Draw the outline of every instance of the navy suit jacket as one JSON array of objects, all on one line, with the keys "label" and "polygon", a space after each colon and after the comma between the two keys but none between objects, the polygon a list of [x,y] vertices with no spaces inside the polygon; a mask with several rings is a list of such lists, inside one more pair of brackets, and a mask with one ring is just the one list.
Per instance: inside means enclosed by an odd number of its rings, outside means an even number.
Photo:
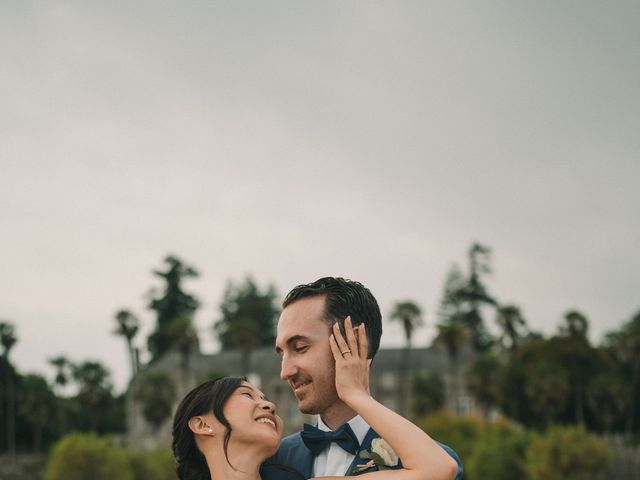
[{"label": "navy suit jacket", "polygon": [[[299,432],[284,438],[278,451],[273,457],[263,463],[261,470],[261,480],[299,480],[311,478],[315,458],[303,442]],[[461,480],[463,475],[463,467],[458,455],[448,446],[440,443],[441,447],[458,463],[458,473],[455,480]],[[369,429],[359,449],[370,451],[372,440],[380,437],[373,429]],[[367,463],[356,455],[352,463],[343,475],[347,476],[358,475],[350,472],[359,464]],[[373,468],[360,473],[365,473],[376,470]],[[394,468],[402,468],[401,462]]]}]

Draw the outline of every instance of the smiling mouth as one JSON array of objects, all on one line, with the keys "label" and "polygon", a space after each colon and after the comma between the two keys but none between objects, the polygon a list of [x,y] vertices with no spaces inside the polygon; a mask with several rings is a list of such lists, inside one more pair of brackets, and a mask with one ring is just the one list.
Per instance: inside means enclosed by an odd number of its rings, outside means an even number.
[{"label": "smiling mouth", "polygon": [[305,387],[309,385],[312,382],[303,382],[292,386],[294,394],[298,393],[301,390]]},{"label": "smiling mouth", "polygon": [[261,417],[256,420],[257,423],[264,424],[268,424],[275,428],[276,428],[276,425],[274,421],[270,419],[265,417]]}]

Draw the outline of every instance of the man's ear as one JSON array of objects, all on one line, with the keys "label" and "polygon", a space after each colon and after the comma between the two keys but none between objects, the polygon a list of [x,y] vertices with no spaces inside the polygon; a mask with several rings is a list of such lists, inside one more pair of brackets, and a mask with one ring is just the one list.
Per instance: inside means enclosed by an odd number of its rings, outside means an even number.
[{"label": "man's ear", "polygon": [[214,436],[214,432],[213,429],[205,419],[204,417],[200,416],[194,416],[189,419],[188,424],[189,428],[191,429],[194,434]]}]

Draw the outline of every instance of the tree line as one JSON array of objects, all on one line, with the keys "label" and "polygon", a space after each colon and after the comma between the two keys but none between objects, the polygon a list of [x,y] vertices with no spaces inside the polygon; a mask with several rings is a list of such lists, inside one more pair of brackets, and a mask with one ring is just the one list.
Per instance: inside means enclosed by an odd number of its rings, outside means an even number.
[{"label": "tree line", "polygon": [[[547,337],[532,330],[518,305],[500,302],[488,287],[488,277],[492,272],[490,247],[475,243],[468,250],[464,269],[454,265],[446,276],[437,317],[435,346],[444,350],[449,360],[448,383],[434,374],[412,373],[408,355],[403,388],[413,389],[415,404],[411,407],[419,414],[431,413],[442,407],[447,399],[453,399],[452,410],[463,411],[459,401],[468,391],[486,417],[499,413],[528,427],[542,429],[554,424],[580,424],[593,431],[637,435],[640,431],[640,311],[633,316],[617,330],[606,335],[599,345],[592,345],[588,336],[589,319],[578,310],[569,310],[563,316],[554,335]],[[124,395],[115,395],[108,368],[96,361],[73,362],[62,354],[50,359],[55,374],[52,380],[34,373],[20,374],[10,360],[10,353],[18,338],[13,324],[4,320],[0,325],[0,338],[3,350],[0,360],[0,432],[0,451],[41,450],[68,431],[125,432]],[[150,292],[147,307],[155,317],[154,329],[144,340],[139,339],[140,322],[137,314],[126,307],[115,312],[113,333],[122,337],[127,346],[132,378],[171,351],[179,352],[182,368],[188,371],[191,354],[199,349],[199,338],[193,318],[201,302],[185,289],[185,282],[198,276],[198,270],[175,256],[167,256],[161,267],[152,273],[162,281],[162,288]],[[247,373],[252,350],[274,343],[279,296],[273,284],[262,290],[250,276],[239,282],[228,282],[212,328],[223,349],[236,349],[242,352],[242,370]],[[424,311],[414,300],[403,300],[394,303],[386,317],[402,325],[409,353],[415,331],[424,326]],[[162,378],[151,378],[138,394],[151,400],[144,403],[156,409],[144,414],[159,424],[171,414],[158,406],[172,403],[160,401],[162,396],[173,398],[176,394]],[[471,365],[461,365],[462,352],[472,351],[474,359]],[[486,326],[493,318],[495,335]]]},{"label": "tree line", "polygon": [[[89,360],[76,362],[61,354],[48,360],[55,372],[52,379],[36,373],[21,374],[10,360],[10,352],[19,340],[14,324],[7,321],[0,321],[0,338],[3,349],[0,364],[0,452],[41,451],[67,432],[84,431],[100,434],[125,432],[125,394],[115,394],[109,368],[100,362]],[[148,309],[155,315],[155,327],[146,339],[146,350],[137,343],[141,325],[138,317],[131,309],[121,308],[113,316],[115,326],[112,333],[122,337],[126,343],[132,379],[147,365],[152,364],[171,351],[179,351],[182,369],[189,370],[188,362],[192,353],[199,350],[199,337],[194,325],[194,315],[201,302],[184,288],[185,281],[198,276],[198,271],[175,256],[166,256],[162,268],[154,270],[153,275],[162,279],[162,287],[149,293]],[[250,276],[238,283],[228,282],[213,329],[223,349],[239,349],[243,351],[243,364],[247,369],[249,356],[252,350],[263,345],[272,345],[275,339],[275,322],[279,311],[276,305],[277,293],[273,285],[261,290]],[[171,405],[176,393],[172,386],[164,378],[151,376],[135,394],[145,401],[145,416],[156,425],[172,414],[166,406]],[[146,355],[148,362],[141,361]]]},{"label": "tree line", "polygon": [[[473,244],[468,252],[466,271],[454,266],[446,277],[438,314],[437,335],[433,342],[445,350],[449,358],[450,398],[462,399],[460,389],[464,386],[486,417],[502,415],[526,427],[542,430],[554,424],[578,425],[599,433],[620,434],[632,439],[640,434],[640,310],[634,314],[617,330],[607,333],[597,345],[589,340],[589,320],[584,313],[576,309],[569,309],[560,318],[555,333],[547,337],[531,328],[520,307],[512,303],[499,301],[487,286],[487,277],[491,272],[491,249],[480,244]],[[422,394],[422,400],[429,402],[430,395],[435,398],[429,406],[436,407],[444,401],[437,391],[438,379],[421,377],[414,385]],[[464,348],[473,351],[475,360],[462,371],[459,359]],[[493,318],[496,334],[492,335],[487,327],[489,318]]]}]

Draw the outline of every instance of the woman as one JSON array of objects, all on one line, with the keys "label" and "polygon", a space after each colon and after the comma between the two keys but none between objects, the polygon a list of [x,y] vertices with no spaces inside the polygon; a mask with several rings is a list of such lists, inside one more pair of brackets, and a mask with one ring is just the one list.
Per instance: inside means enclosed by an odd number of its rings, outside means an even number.
[{"label": "woman", "polygon": [[[199,385],[183,399],[175,415],[173,429],[173,451],[178,465],[177,472],[180,480],[260,480],[259,465],[277,451],[282,433],[282,421],[275,413],[275,405],[266,399],[260,391],[243,379],[235,377],[225,377]],[[348,318],[345,322],[346,339],[341,333],[336,322],[329,342],[336,364],[336,389],[340,399],[359,414],[394,449],[385,456],[394,457],[395,452],[402,460],[402,469],[364,473],[365,480],[453,480],[457,472],[457,464],[440,446],[418,427],[373,399],[368,391],[369,365],[367,358],[368,345],[363,323],[353,329]],[[345,477],[317,477],[326,480],[337,480]]]}]

